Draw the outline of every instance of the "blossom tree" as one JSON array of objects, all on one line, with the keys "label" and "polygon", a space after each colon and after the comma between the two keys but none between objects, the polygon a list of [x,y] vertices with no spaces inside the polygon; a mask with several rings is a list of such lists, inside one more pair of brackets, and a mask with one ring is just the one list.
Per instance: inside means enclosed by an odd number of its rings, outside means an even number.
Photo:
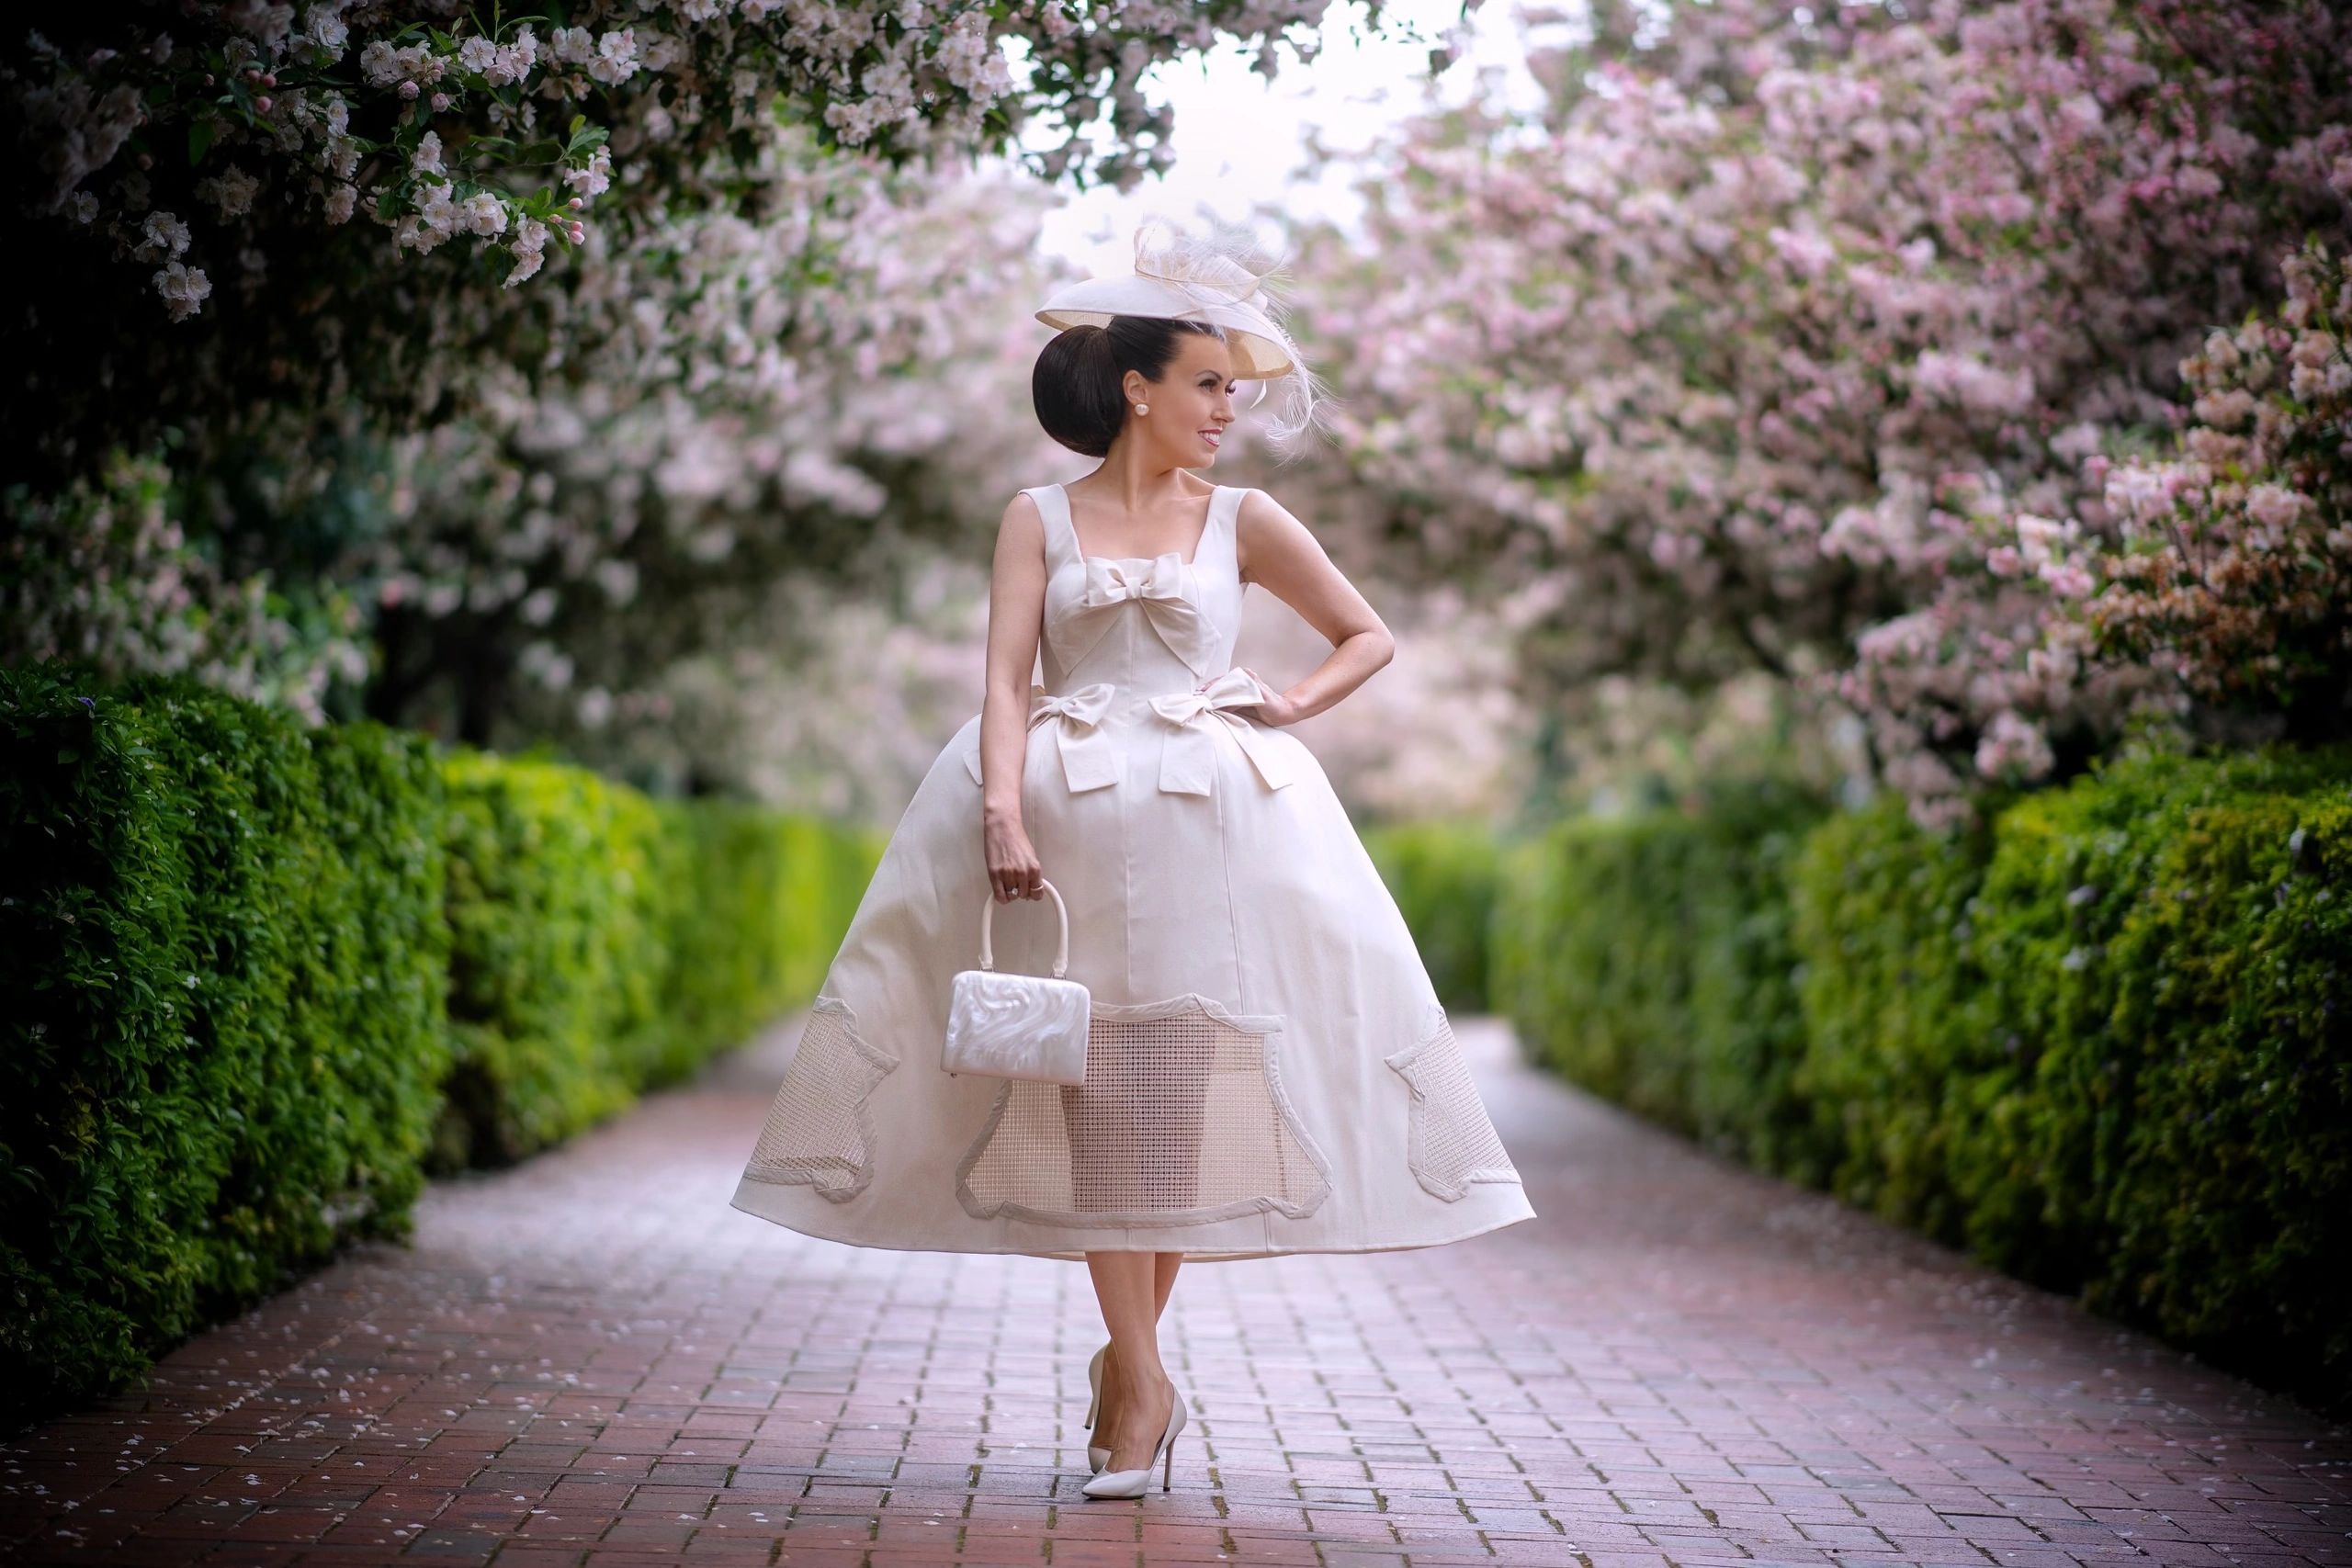
[{"label": "blossom tree", "polygon": [[896,4],[599,0],[513,20],[443,0],[398,5],[253,3],[50,10],[1,53],[14,205],[36,225],[6,330],[33,375],[8,411],[11,429],[50,432],[44,449],[93,436],[138,437],[157,419],[212,419],[221,400],[355,398],[419,415],[442,408],[473,364],[547,357],[551,293],[594,269],[549,265],[601,231],[624,239],[683,215],[739,214],[763,195],[752,174],[789,137],[901,165],[1003,149],[1026,127],[1062,130],[1027,159],[1046,177],[1132,183],[1168,160],[1167,111],[1147,107],[1138,85],[1147,68],[1182,50],[1235,41],[1273,71],[1278,40],[1311,55],[1325,0],[1210,0],[1198,4],[897,0]]},{"label": "blossom tree", "polygon": [[2334,7],[2073,0],[1795,9],[1730,0],[1705,7],[1610,9],[1579,43],[1532,54],[1549,102],[1532,117],[1485,103],[1417,116],[1382,153],[1367,191],[1369,243],[1331,231],[1306,238],[1303,270],[1330,279],[1311,325],[1341,397],[1349,513],[1424,567],[1509,587],[1544,578],[1558,592],[1522,637],[1532,685],[1565,696],[1602,672],[1636,671],[1700,685],[1756,667],[1858,706],[1887,774],[1923,802],[1952,801],[1967,777],[2043,773],[2095,749],[2147,684],[2144,667],[2071,659],[2042,637],[2053,594],[1995,569],[2019,513],[2105,526],[2098,458],[2163,436],[2179,414],[2177,363],[2215,321],[2235,321],[2283,289],[2278,260],[2309,231],[2342,232],[2352,191],[2352,107],[2345,25]]},{"label": "blossom tree", "polygon": [[[864,570],[875,545],[968,527],[1009,446],[996,414],[1012,392],[994,333],[1029,278],[1035,201],[962,169],[975,153],[1010,149],[1046,179],[1130,184],[1167,162],[1167,122],[1139,92],[1150,65],[1184,50],[1236,45],[1273,72],[1278,42],[1311,55],[1324,0],[741,3],[581,3],[526,17],[426,0],[411,6],[325,2],[51,9],[0,49],[11,194],[28,243],[1,329],[23,374],[5,392],[11,440],[0,585],[8,655],[80,652],[110,668],[187,667],[320,712],[332,677],[371,668],[370,709],[484,738],[532,692],[573,692],[592,715],[626,688],[610,664],[628,657],[641,684],[703,638],[737,635],[778,572]],[[170,637],[130,636],[122,613],[164,547],[184,565],[153,613],[180,618]],[[153,523],[75,536],[71,520],[99,514]],[[117,504],[133,461],[142,511]]]},{"label": "blossom tree", "polygon": [[336,574],[372,594],[383,668],[368,696],[378,716],[491,739],[556,735],[590,752],[609,723],[660,722],[670,665],[741,644],[786,667],[833,629],[806,616],[808,579],[888,597],[930,570],[922,544],[968,540],[1048,458],[1024,395],[1037,335],[1026,308],[1047,286],[1035,251],[1043,193],[1009,178],[882,176],[835,156],[782,163],[776,201],[805,217],[793,224],[720,216],[677,223],[602,262],[584,320],[621,330],[578,335],[571,376],[534,389],[519,375],[490,387],[476,416],[397,445],[397,516],[346,553]]},{"label": "blossom tree", "polygon": [[[665,663],[748,637],[782,659],[805,650],[812,627],[776,610],[784,580],[813,576],[886,593],[911,543],[962,538],[1042,454],[1021,392],[1035,334],[1023,305],[1046,286],[1034,253],[1045,189],[1019,177],[888,166],[784,142],[755,174],[761,199],[605,242],[549,316],[564,345],[560,367],[487,363],[469,371],[464,413],[412,429],[350,417],[322,430],[299,417],[188,475],[143,459],[101,494],[77,482],[61,502],[19,494],[0,585],[13,644],[39,654],[81,652],[113,669],[178,669],[321,716],[331,679],[364,687],[374,716],[487,742],[589,735],[614,721],[654,721]],[[261,520],[215,532],[211,550],[192,550],[175,512]],[[322,587],[317,604],[270,586],[272,579]]]},{"label": "blossom tree", "polygon": [[2096,522],[2015,516],[2016,543],[1995,546],[1987,558],[1997,575],[2039,582],[2062,606],[2047,621],[2044,648],[2145,670],[2171,694],[2211,709],[2273,715],[2290,736],[2340,734],[2352,701],[2352,283],[2341,260],[2316,246],[2286,261],[2287,299],[2274,316],[2211,333],[2182,367],[2196,418],[2173,454],[2106,464]]}]

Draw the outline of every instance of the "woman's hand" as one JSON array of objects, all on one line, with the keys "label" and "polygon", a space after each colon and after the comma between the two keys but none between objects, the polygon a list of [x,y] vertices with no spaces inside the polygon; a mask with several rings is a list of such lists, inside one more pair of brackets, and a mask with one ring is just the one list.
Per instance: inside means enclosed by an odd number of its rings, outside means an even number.
[{"label": "woman's hand", "polygon": [[1297,705],[1277,691],[1255,671],[1248,667],[1239,667],[1249,673],[1268,694],[1263,701],[1250,705],[1250,713],[1262,722],[1272,726],[1285,726],[1295,722],[1305,716]]},{"label": "woman's hand", "polygon": [[1034,899],[1043,897],[1043,880],[1041,863],[1019,819],[1000,820],[984,817],[983,828],[985,853],[992,893],[1001,905],[1017,897]]}]

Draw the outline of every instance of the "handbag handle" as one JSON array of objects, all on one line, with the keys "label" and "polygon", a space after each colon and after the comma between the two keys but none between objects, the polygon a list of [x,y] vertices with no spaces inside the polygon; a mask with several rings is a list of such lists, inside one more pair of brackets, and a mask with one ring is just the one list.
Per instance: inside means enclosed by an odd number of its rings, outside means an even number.
[{"label": "handbag handle", "polygon": [[[1059,927],[1058,947],[1052,971],[1053,977],[1064,977],[1069,959],[1069,931],[1067,909],[1061,896],[1051,882],[1041,877],[1041,885],[1052,897],[1057,911]],[[983,970],[993,970],[991,938],[992,918],[997,901],[992,893],[984,900],[979,953],[979,967]]]}]

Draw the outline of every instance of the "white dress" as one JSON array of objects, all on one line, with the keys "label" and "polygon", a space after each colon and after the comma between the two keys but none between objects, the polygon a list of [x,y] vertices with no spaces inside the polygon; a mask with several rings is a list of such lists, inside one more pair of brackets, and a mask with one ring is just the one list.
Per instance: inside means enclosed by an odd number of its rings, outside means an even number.
[{"label": "white dress", "polygon": [[[1245,588],[1235,563],[1235,518],[1246,491],[1219,486],[1193,558],[1081,557],[1061,486],[1028,490],[1044,515],[1048,577],[1022,789],[1023,826],[1070,916],[1069,977],[1092,997],[1086,1084],[1072,1087],[944,1073],[939,1063],[954,975],[977,966],[980,920],[990,894],[982,838],[978,715],[947,743],[903,813],[814,999],[798,1045],[731,1202],[740,1209],[814,1236],[876,1247],[1071,1257],[1091,1249],[1176,1251],[1204,1259],[1416,1247],[1457,1241],[1534,1216],[1518,1175],[1488,1117],[1406,924],[1316,758],[1296,737],[1242,710],[1271,693],[1230,661]],[[992,922],[997,968],[1049,973],[1058,930],[1051,897],[998,905]]]}]

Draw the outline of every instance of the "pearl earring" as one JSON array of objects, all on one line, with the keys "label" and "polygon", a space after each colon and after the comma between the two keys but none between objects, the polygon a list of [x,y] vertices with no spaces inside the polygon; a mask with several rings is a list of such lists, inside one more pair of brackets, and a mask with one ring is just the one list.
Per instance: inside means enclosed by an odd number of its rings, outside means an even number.
[{"label": "pearl earring", "polygon": [[1138,402],[1135,407],[1136,413],[1139,416],[1148,414],[1148,405]]}]

